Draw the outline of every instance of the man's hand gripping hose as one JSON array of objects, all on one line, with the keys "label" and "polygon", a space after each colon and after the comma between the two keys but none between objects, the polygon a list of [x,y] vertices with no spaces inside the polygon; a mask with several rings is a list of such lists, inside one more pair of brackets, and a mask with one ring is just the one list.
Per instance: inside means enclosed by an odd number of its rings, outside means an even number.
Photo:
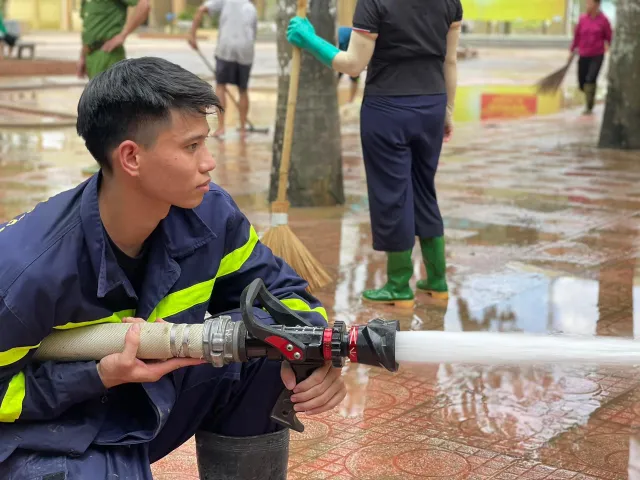
[{"label": "man's hand gripping hose", "polygon": [[[243,290],[240,305],[241,321],[233,321],[230,315],[206,317],[203,324],[141,323],[140,342],[136,357],[143,360],[178,358],[204,359],[218,368],[234,362],[246,362],[255,358],[289,361],[299,384],[329,360],[336,367],[343,366],[347,357],[352,362],[382,367],[393,372],[399,368],[395,360],[395,332],[399,330],[399,322],[375,319],[364,325],[354,325],[347,328],[343,322],[336,321],[332,327],[323,328],[312,325],[281,302],[268,291],[261,279],[256,279]],[[125,344],[124,338],[131,324],[116,323],[90,326],[55,332],[44,339],[34,355],[34,360],[76,361],[99,360],[110,354],[122,352]],[[284,388],[271,414],[271,418],[286,427],[302,432],[304,427],[297,417],[291,399],[292,391]],[[275,322],[271,325],[257,319],[254,308],[257,301]]]}]

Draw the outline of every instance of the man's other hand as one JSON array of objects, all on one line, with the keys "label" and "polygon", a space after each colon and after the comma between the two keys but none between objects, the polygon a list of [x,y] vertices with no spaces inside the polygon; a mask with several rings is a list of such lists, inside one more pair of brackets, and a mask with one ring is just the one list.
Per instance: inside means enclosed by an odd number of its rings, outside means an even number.
[{"label": "man's other hand", "polygon": [[281,376],[286,388],[294,391],[291,399],[294,404],[294,410],[297,412],[303,412],[310,415],[322,413],[330,410],[340,404],[347,394],[346,387],[341,377],[342,373],[342,369],[333,367],[330,361],[314,371],[308,378],[296,385],[295,375],[288,362],[282,361]]},{"label": "man's other hand", "polygon": [[[125,318],[122,323],[132,323],[125,336],[125,343],[123,352],[109,355],[103,358],[97,366],[99,375],[105,387],[110,388],[127,383],[136,383],[155,382],[165,375],[179,368],[207,363],[204,359],[177,358],[161,361],[154,361],[146,362],[136,357],[140,342],[140,335],[141,323],[146,323],[142,318]],[[158,318],[157,322],[164,322]]]}]

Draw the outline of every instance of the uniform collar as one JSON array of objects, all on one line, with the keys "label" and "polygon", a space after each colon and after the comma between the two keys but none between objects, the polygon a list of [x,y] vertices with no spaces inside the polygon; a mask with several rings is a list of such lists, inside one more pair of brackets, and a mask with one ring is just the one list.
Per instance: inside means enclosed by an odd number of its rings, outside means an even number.
[{"label": "uniform collar", "polygon": [[[88,182],[82,194],[80,215],[85,238],[88,248],[90,260],[98,279],[97,297],[102,298],[121,284],[130,297],[137,298],[133,288],[118,264],[116,258],[105,237],[105,233],[99,212],[98,195],[98,189],[102,176],[101,172],[97,172]],[[206,244],[217,236],[193,210],[172,207],[167,216],[160,224],[150,240],[152,244],[160,242],[162,248],[166,253],[166,261],[161,265],[154,265],[159,274],[169,264],[170,260],[190,255],[197,249]]]}]

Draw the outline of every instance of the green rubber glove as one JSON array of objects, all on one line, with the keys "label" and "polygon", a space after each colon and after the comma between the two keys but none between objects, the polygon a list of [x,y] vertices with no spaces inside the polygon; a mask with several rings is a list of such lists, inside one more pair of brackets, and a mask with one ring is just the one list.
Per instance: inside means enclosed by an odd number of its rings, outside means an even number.
[{"label": "green rubber glove", "polygon": [[305,18],[295,16],[290,22],[287,31],[287,40],[292,44],[300,48],[308,51],[325,65],[331,68],[333,59],[340,51],[336,46],[316,35],[313,25]]}]

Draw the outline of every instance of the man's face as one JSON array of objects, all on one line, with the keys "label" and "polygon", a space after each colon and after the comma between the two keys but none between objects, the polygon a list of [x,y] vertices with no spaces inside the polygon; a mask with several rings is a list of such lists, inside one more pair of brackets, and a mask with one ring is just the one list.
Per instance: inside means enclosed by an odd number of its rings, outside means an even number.
[{"label": "man's face", "polygon": [[204,194],[209,190],[210,174],[217,164],[204,143],[209,131],[209,127],[206,116],[176,111],[171,111],[171,122],[164,126],[160,127],[154,144],[148,148],[141,147],[139,154],[139,184],[146,195],[155,200],[184,208],[194,208],[202,202]]},{"label": "man's face", "polygon": [[591,13],[596,11],[598,8],[598,4],[593,0],[586,0],[586,8],[587,12]]}]

